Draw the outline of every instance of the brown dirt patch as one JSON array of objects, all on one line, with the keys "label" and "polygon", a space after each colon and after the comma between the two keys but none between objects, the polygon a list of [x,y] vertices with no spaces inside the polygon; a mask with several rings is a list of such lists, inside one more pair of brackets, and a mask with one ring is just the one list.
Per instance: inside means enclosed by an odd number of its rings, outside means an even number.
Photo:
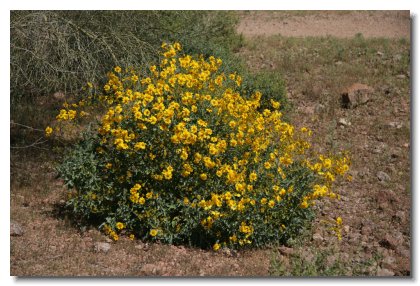
[{"label": "brown dirt patch", "polygon": [[400,38],[410,38],[410,15],[409,11],[294,11],[269,11],[265,12],[261,11],[253,11],[240,13],[240,23],[238,26],[237,31],[246,37],[253,36],[265,36],[278,35],[294,37],[323,36],[331,36],[341,38],[349,38],[359,33],[368,38],[375,37]]}]

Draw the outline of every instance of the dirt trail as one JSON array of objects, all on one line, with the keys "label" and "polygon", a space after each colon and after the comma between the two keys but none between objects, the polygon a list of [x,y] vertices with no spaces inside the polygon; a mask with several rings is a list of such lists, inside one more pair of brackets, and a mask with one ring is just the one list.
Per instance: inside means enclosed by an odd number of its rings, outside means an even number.
[{"label": "dirt trail", "polygon": [[349,38],[360,32],[365,37],[409,38],[410,38],[410,11],[252,11],[250,12],[242,12],[237,30],[246,37],[279,35],[296,37],[319,36],[332,36],[342,38]]}]

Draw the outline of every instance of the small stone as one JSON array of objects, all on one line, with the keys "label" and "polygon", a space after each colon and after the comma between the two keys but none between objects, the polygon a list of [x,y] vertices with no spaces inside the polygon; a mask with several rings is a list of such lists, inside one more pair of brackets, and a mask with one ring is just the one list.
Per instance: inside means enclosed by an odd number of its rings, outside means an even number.
[{"label": "small stone", "polygon": [[377,55],[383,57],[384,55],[384,53],[379,51],[377,51]]},{"label": "small stone", "polygon": [[404,211],[397,211],[395,215],[395,219],[396,217],[400,222],[404,222],[406,219],[406,215]]},{"label": "small stone", "polygon": [[399,79],[405,79],[406,77],[406,75],[402,74],[395,76]]},{"label": "small stone", "polygon": [[341,94],[341,106],[344,108],[354,108],[360,105],[365,104],[371,100],[371,96],[374,91],[375,90],[371,87],[367,85],[358,83],[355,83],[349,87],[344,90]]},{"label": "small stone", "polygon": [[350,227],[349,225],[345,225],[344,224],[343,229],[345,233],[349,233]]},{"label": "small stone", "polygon": [[379,268],[377,272],[377,276],[394,276],[395,274],[394,272],[388,269],[384,268]]},{"label": "small stone", "polygon": [[396,236],[392,236],[388,234],[386,234],[384,238],[379,241],[379,245],[387,249],[394,249],[394,250],[398,248],[402,242],[402,235],[399,235],[398,233],[394,235]]},{"label": "small stone", "polygon": [[324,112],[326,108],[325,105],[321,104],[316,104],[315,108],[314,109],[315,113],[322,113]]},{"label": "small stone", "polygon": [[285,247],[287,246],[282,246],[278,248],[280,249],[279,250],[281,254],[286,255],[290,255],[294,253],[294,249],[293,248]]},{"label": "small stone", "polygon": [[64,100],[66,96],[63,92],[55,92],[53,95],[53,96],[56,100],[63,101],[64,101]]},{"label": "small stone", "polygon": [[351,122],[348,121],[344,118],[340,118],[338,122],[340,125],[345,126],[351,126]]},{"label": "small stone", "polygon": [[97,242],[94,244],[94,248],[95,252],[102,252],[106,253],[110,250],[111,246],[109,243],[103,242]]},{"label": "small stone", "polygon": [[388,125],[389,126],[392,128],[400,129],[404,126],[403,125],[401,122],[389,122]]},{"label": "small stone", "polygon": [[390,176],[386,173],[382,171],[380,171],[377,173],[377,177],[380,182],[387,182],[391,180]]},{"label": "small stone", "polygon": [[386,256],[381,263],[381,267],[389,269],[394,269],[395,267],[396,259],[392,256]]},{"label": "small stone", "polygon": [[232,257],[232,253],[230,249],[225,247],[224,247],[220,250],[220,254],[221,253],[225,255],[230,257],[231,255]]},{"label": "small stone", "polygon": [[158,271],[157,266],[154,264],[146,264],[142,266],[141,271],[143,274],[156,275]]},{"label": "small stone", "polygon": [[13,236],[22,236],[24,233],[23,229],[21,225],[15,222],[11,222],[10,225],[10,235]]},{"label": "small stone", "polygon": [[371,227],[367,226],[363,226],[361,230],[361,234],[364,235],[369,235],[373,232],[372,231]]},{"label": "small stone", "polygon": [[316,232],[313,236],[313,240],[317,242],[322,242],[324,239],[321,234],[317,233]]}]

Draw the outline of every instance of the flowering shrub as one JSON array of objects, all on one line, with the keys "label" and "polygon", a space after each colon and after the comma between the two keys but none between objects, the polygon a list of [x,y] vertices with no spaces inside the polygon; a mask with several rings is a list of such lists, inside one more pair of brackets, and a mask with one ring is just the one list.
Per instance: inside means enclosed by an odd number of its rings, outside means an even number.
[{"label": "flowering shrub", "polygon": [[[114,68],[100,92],[89,97],[91,103],[106,107],[101,117],[89,130],[80,144],[68,156],[58,171],[70,188],[68,204],[79,217],[98,220],[104,232],[115,240],[122,234],[143,239],[179,244],[184,243],[217,250],[221,247],[237,248],[249,245],[259,246],[278,241],[282,242],[299,233],[305,223],[312,215],[312,207],[320,197],[338,198],[331,188],[336,177],[344,175],[350,162],[346,155],[309,158],[310,144],[306,141],[312,132],[306,128],[297,130],[290,124],[283,121],[279,102],[271,100],[271,108],[259,112],[261,93],[257,91],[245,97],[237,93],[243,79],[237,74],[225,74],[219,71],[223,60],[212,57],[182,55],[180,43],[162,45],[162,58],[158,66],[150,66],[150,77],[142,76],[133,69]],[[56,118],[60,121],[76,120],[83,112],[68,105]],[[88,105],[83,101],[74,107]]]}]

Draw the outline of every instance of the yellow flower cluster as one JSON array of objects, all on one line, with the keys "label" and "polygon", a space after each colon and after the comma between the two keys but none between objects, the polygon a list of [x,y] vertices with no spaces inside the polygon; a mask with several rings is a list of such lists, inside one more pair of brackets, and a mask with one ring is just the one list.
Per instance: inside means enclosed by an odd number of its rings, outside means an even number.
[{"label": "yellow flower cluster", "polygon": [[103,229],[105,233],[106,234],[115,241],[117,241],[119,238],[118,234],[108,225],[105,225]]},{"label": "yellow flower cluster", "polygon": [[53,134],[53,130],[49,125],[47,128],[46,126],[45,133],[46,138],[47,137],[51,136],[52,132]]}]

